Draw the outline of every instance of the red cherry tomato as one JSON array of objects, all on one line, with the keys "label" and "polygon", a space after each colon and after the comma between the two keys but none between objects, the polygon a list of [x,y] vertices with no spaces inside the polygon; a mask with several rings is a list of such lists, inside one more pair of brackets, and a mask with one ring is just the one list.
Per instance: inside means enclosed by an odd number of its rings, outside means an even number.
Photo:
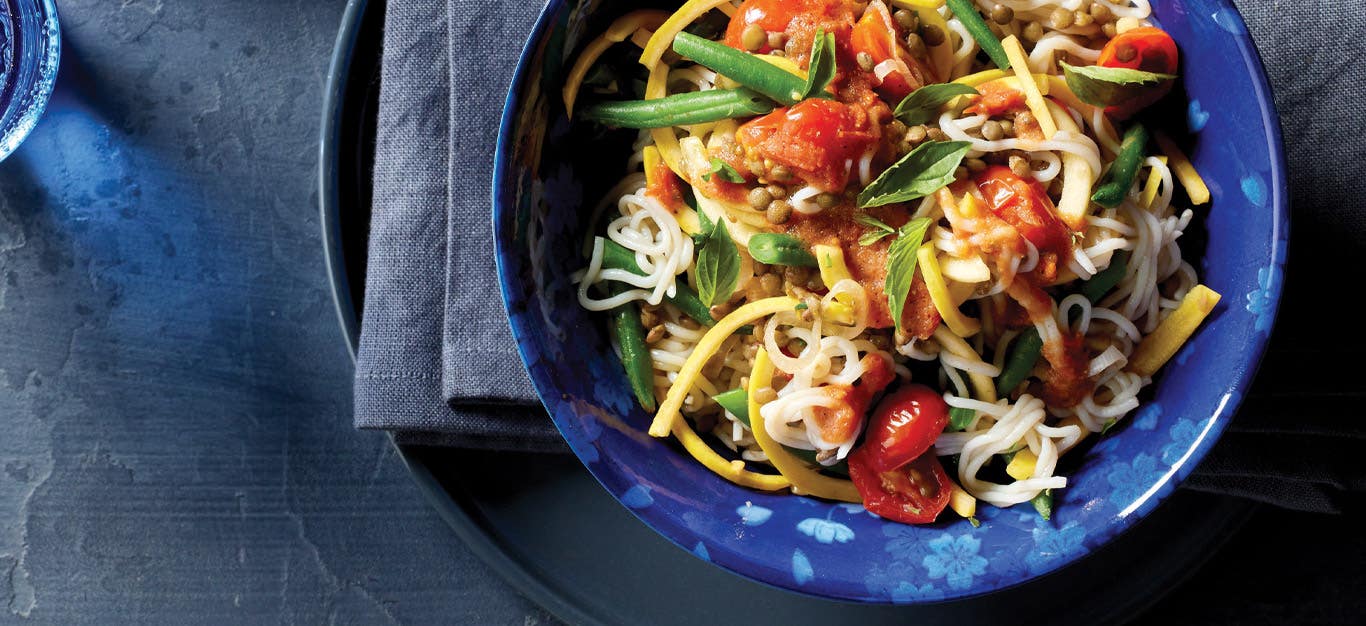
[{"label": "red cherry tomato", "polygon": [[1056,215],[1055,207],[1043,187],[1035,181],[1027,181],[1015,175],[1010,168],[999,165],[989,167],[976,176],[975,180],[989,208],[994,214],[1014,227],[1041,252],[1048,251],[1063,255],[1070,253],[1071,231]]},{"label": "red cherry tomato", "polygon": [[890,60],[899,61],[892,70],[881,79],[880,83],[874,78],[877,91],[890,103],[895,105],[915,90],[934,80],[933,74],[926,65],[912,57],[901,42],[895,23],[883,5],[877,4],[869,6],[853,29],[851,43],[854,54],[865,53],[871,57],[875,67]]},{"label": "red cherry tomato", "polygon": [[948,407],[940,394],[927,386],[916,384],[909,384],[900,387],[888,395],[879,403],[870,419],[862,449],[868,450],[870,467],[877,471],[889,471],[905,465],[928,451],[949,421]]},{"label": "red cherry tomato", "polygon": [[886,519],[909,524],[932,523],[948,504],[950,497],[949,480],[941,464],[931,450],[901,468],[884,472],[875,471],[870,463],[875,452],[867,444],[848,456],[850,476],[862,499],[867,510]]},{"label": "red cherry tomato", "polygon": [[783,108],[745,123],[736,134],[750,161],[771,160],[788,168],[805,181],[823,191],[841,192],[847,184],[849,172],[846,168],[846,160],[857,160],[876,143],[879,133],[864,109],[825,99],[808,99],[788,108]]},{"label": "red cherry tomato", "polygon": [[[835,34],[837,39],[843,39],[853,21],[852,5],[842,0],[746,0],[736,11],[729,23],[723,40],[726,45],[737,49],[749,51],[743,45],[743,33],[751,25],[758,25],[767,33],[782,33],[798,47],[793,51],[799,59],[805,59],[816,30],[822,29]],[[753,53],[766,54],[774,49],[765,42]]]},{"label": "red cherry tomato", "polygon": [[[1103,48],[1096,64],[1101,66],[1134,69],[1157,73],[1176,74],[1179,62],[1179,53],[1176,43],[1166,32],[1154,27],[1140,27],[1118,35]],[[1106,109],[1107,114],[1123,119],[1127,118],[1159,100],[1171,90],[1174,81],[1169,80],[1143,92],[1141,96]]]}]

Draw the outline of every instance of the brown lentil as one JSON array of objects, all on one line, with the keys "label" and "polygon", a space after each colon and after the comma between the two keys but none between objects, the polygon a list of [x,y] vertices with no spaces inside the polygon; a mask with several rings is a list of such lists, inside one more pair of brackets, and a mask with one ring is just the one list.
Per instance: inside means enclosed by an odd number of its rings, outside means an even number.
[{"label": "brown lentil", "polygon": [[1080,27],[1088,26],[1096,22],[1089,12],[1078,10],[1074,14],[1074,25]]},{"label": "brown lentil", "polygon": [[743,30],[741,36],[741,42],[745,49],[751,52],[755,52],[762,48],[766,42],[768,36],[763,27],[756,23],[752,23]]},{"label": "brown lentil", "polygon": [[772,202],[773,197],[765,187],[756,187],[749,192],[747,199],[751,206],[756,209],[764,209]]},{"label": "brown lentil", "polygon": [[652,327],[651,328],[645,339],[647,343],[656,343],[664,337],[666,330],[663,324],[659,324]]},{"label": "brown lentil", "polygon": [[928,138],[935,141],[947,141],[949,138],[945,132],[938,128],[929,128],[927,131]]},{"label": "brown lentil", "polygon": [[909,127],[906,133],[905,140],[913,146],[920,144],[927,138],[927,130],[925,126],[921,125]]},{"label": "brown lentil", "polygon": [[1097,22],[1106,23],[1114,20],[1114,15],[1108,6],[1099,2],[1095,2],[1090,7],[1089,12],[1092,18]]},{"label": "brown lentil", "polygon": [[912,32],[907,35],[906,42],[908,51],[914,56],[923,56],[926,52],[926,44],[924,40],[919,34]]},{"label": "brown lentil", "polygon": [[1043,26],[1038,22],[1030,22],[1022,29],[1022,34],[1025,39],[1031,41],[1037,41],[1043,37]]},{"label": "brown lentil", "polygon": [[984,160],[977,158],[969,158],[964,160],[964,165],[969,172],[977,173],[986,169],[987,165]]},{"label": "brown lentil", "polygon": [[869,53],[865,52],[859,52],[856,56],[856,61],[860,68],[865,71],[872,71],[874,67],[873,59]]},{"label": "brown lentil", "polygon": [[921,36],[928,47],[936,47],[942,44],[946,41],[946,36],[942,29],[935,25],[926,25],[921,30]]},{"label": "brown lentil", "polygon": [[1003,136],[1012,136],[1014,133],[1014,125],[1012,121],[1008,120],[1002,120],[998,122],[998,123],[1002,132]]},{"label": "brown lentil", "polygon": [[776,184],[770,184],[765,189],[773,199],[785,199],[788,195],[788,191],[786,187]]},{"label": "brown lentil", "polygon": [[984,139],[991,141],[1001,140],[1004,135],[999,122],[992,120],[987,120],[981,127],[981,133]]},{"label": "brown lentil", "polygon": [[771,273],[763,275],[760,279],[760,285],[766,294],[777,294],[781,292],[782,286],[782,279],[779,275]]},{"label": "brown lentil", "polygon": [[[789,168],[780,164],[776,164],[768,171],[771,179],[780,181],[789,179],[792,175]],[[786,193],[785,191],[780,195],[774,191],[770,185],[769,193],[774,193],[774,197],[786,197]]]},{"label": "brown lentil", "polygon": [[1106,38],[1114,38],[1117,34],[1117,30],[1114,22],[1107,22],[1102,25],[1101,29]]},{"label": "brown lentil", "polygon": [[912,28],[915,19],[915,15],[909,11],[904,9],[901,9],[894,12],[892,17],[901,27],[909,29]]},{"label": "brown lentil", "polygon": [[769,386],[765,386],[755,391],[755,400],[760,404],[771,402],[777,398],[777,394],[773,387]]},{"label": "brown lentil", "polygon": [[817,205],[824,209],[831,209],[839,203],[839,199],[835,194],[824,192],[817,195],[815,199]]},{"label": "brown lentil", "polygon": [[1115,57],[1118,61],[1127,63],[1133,60],[1137,55],[1137,51],[1135,47],[1131,45],[1126,44],[1118,46],[1115,52]]},{"label": "brown lentil", "polygon": [[770,48],[781,48],[786,44],[787,36],[783,32],[772,32],[767,34],[767,43]]},{"label": "brown lentil", "polygon": [[954,174],[954,178],[958,180],[965,179],[968,177],[968,170],[965,166],[960,166],[955,169]]},{"label": "brown lentil", "polygon": [[1026,176],[1030,173],[1030,165],[1028,159],[1015,155],[1009,156],[1008,164],[1012,172],[1016,175],[1022,178]]},{"label": "brown lentil", "polygon": [[766,212],[766,218],[770,223],[777,224],[784,224],[789,220],[793,211],[791,205],[785,200],[775,200],[768,205]]},{"label": "brown lentil", "polygon": [[713,317],[711,318],[719,320],[725,317],[729,313],[731,312],[731,307],[726,304],[719,304],[709,307],[708,313]]},{"label": "brown lentil", "polygon": [[1003,26],[1008,24],[1013,21],[1015,16],[1012,8],[1002,4],[997,4],[990,10],[990,18],[996,23]]},{"label": "brown lentil", "polygon": [[1049,15],[1049,26],[1055,30],[1062,30],[1072,26],[1074,16],[1073,12],[1063,8],[1057,8]]}]

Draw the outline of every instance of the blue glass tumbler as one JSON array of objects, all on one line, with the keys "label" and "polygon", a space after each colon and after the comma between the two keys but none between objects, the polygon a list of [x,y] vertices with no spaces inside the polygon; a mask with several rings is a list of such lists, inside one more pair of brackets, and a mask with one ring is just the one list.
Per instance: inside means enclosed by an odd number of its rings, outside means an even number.
[{"label": "blue glass tumbler", "polygon": [[60,32],[57,12],[53,0],[0,0],[0,160],[10,155],[28,135],[42,114],[56,80],[60,51]]}]

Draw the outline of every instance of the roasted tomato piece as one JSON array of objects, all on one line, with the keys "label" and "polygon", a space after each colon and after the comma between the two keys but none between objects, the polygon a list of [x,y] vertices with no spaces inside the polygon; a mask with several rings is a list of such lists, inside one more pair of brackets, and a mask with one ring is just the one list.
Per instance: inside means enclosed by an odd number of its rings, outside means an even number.
[{"label": "roasted tomato piece", "polygon": [[[746,0],[736,11],[729,24],[723,40],[727,46],[764,55],[775,49],[769,45],[767,35],[773,33],[783,33],[785,41],[793,42],[789,49],[794,53],[794,59],[801,64],[809,53],[815,32],[821,29],[835,34],[838,41],[844,39],[853,21],[852,4],[841,0]],[[756,49],[746,45],[745,32],[755,25],[762,29],[764,36],[761,44]]]},{"label": "roasted tomato piece", "polygon": [[[1097,62],[1101,66],[1134,69],[1158,73],[1175,74],[1179,64],[1179,54],[1176,42],[1164,31],[1154,27],[1140,27],[1118,35],[1103,48]],[[1164,97],[1172,88],[1174,81],[1168,80],[1143,91],[1138,97],[1106,109],[1106,113],[1124,120]]]},{"label": "roasted tomato piece", "polygon": [[877,471],[870,462],[875,452],[866,445],[857,450],[848,457],[849,472],[867,510],[885,519],[910,524],[932,523],[947,506],[950,498],[950,482],[934,451],[927,452],[906,465],[891,471]]},{"label": "roasted tomato piece", "polygon": [[818,407],[813,410],[822,438],[831,443],[850,441],[857,437],[872,398],[883,391],[894,378],[894,372],[882,357],[871,354],[860,360],[865,372],[853,385],[830,385],[822,388],[839,403],[834,408]]},{"label": "roasted tomato piece", "polygon": [[981,95],[973,104],[964,109],[964,113],[975,114],[984,114],[990,117],[1000,116],[1004,113],[1024,109],[1026,105],[1024,93],[1001,80],[995,80],[984,83],[977,88]]},{"label": "roasted tomato piece", "polygon": [[933,71],[922,60],[914,58],[903,44],[895,23],[885,5],[880,2],[875,2],[870,5],[853,29],[851,43],[854,54],[867,53],[873,62],[874,84],[878,93],[894,106],[908,95],[926,84],[937,82]]},{"label": "roasted tomato piece", "polygon": [[999,165],[989,167],[976,176],[975,180],[989,208],[996,216],[1010,224],[1042,253],[1050,252],[1063,256],[1070,253],[1071,231],[1056,215],[1055,207],[1042,186],[1035,181],[1027,181],[1015,175],[1010,168]]},{"label": "roasted tomato piece", "polygon": [[882,399],[870,417],[863,447],[869,456],[869,465],[877,471],[889,471],[905,465],[928,451],[949,421],[948,406],[938,392],[924,385],[908,384],[900,387]]},{"label": "roasted tomato piece", "polygon": [[793,174],[822,191],[842,192],[848,182],[851,162],[855,163],[877,144],[881,132],[862,108],[824,99],[808,99],[788,108],[783,108],[745,123],[736,134],[754,171],[760,171],[765,161],[785,167]]}]

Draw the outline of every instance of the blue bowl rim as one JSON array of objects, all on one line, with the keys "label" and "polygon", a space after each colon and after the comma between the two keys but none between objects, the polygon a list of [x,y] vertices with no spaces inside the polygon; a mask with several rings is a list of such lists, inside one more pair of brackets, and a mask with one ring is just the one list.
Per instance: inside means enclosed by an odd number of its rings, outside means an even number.
[{"label": "blue bowl rim", "polygon": [[[513,210],[503,203],[503,190],[509,175],[508,154],[513,143],[512,130],[522,103],[522,87],[531,68],[529,62],[566,0],[548,0],[541,10],[520,53],[517,66],[509,86],[496,143],[492,184],[492,231],[500,291],[520,357],[525,365],[529,359],[521,343],[531,332],[521,317],[512,314],[514,284],[504,262],[513,252],[499,235],[499,227]],[[1271,166],[1270,207],[1274,214],[1270,255],[1273,265],[1283,271],[1290,228],[1289,199],[1282,133],[1264,63],[1236,6],[1226,0],[1220,1],[1243,28],[1237,33],[1229,32],[1247,66],[1253,70],[1252,85],[1261,115],[1261,124]],[[967,599],[1014,587],[1054,573],[1092,554],[1097,547],[1106,546],[1149,515],[1172,492],[1168,489],[1185,480],[1218,440],[1230,419],[1212,419],[1209,428],[1198,438],[1187,454],[1141,496],[1137,503],[1107,527],[1106,536],[1092,549],[1062,560],[1048,569],[1000,584],[978,588],[929,602],[913,602],[908,604],[930,604]],[[1233,416],[1248,396],[1247,392],[1258,372],[1279,313],[1285,279],[1269,285],[1272,327],[1266,335],[1259,336],[1242,356],[1242,374],[1229,382],[1225,390],[1225,401],[1216,408],[1212,417]],[[623,506],[634,516],[682,550],[691,552],[687,546],[697,538],[681,524],[667,529],[646,512]],[[722,564],[712,562],[716,567],[765,585],[799,594],[837,601],[871,603],[867,600],[824,594],[816,590],[761,579]],[[531,375],[534,388],[557,429],[566,434],[544,398],[555,391],[550,382]],[[604,489],[611,490],[591,464],[584,465]]]}]

